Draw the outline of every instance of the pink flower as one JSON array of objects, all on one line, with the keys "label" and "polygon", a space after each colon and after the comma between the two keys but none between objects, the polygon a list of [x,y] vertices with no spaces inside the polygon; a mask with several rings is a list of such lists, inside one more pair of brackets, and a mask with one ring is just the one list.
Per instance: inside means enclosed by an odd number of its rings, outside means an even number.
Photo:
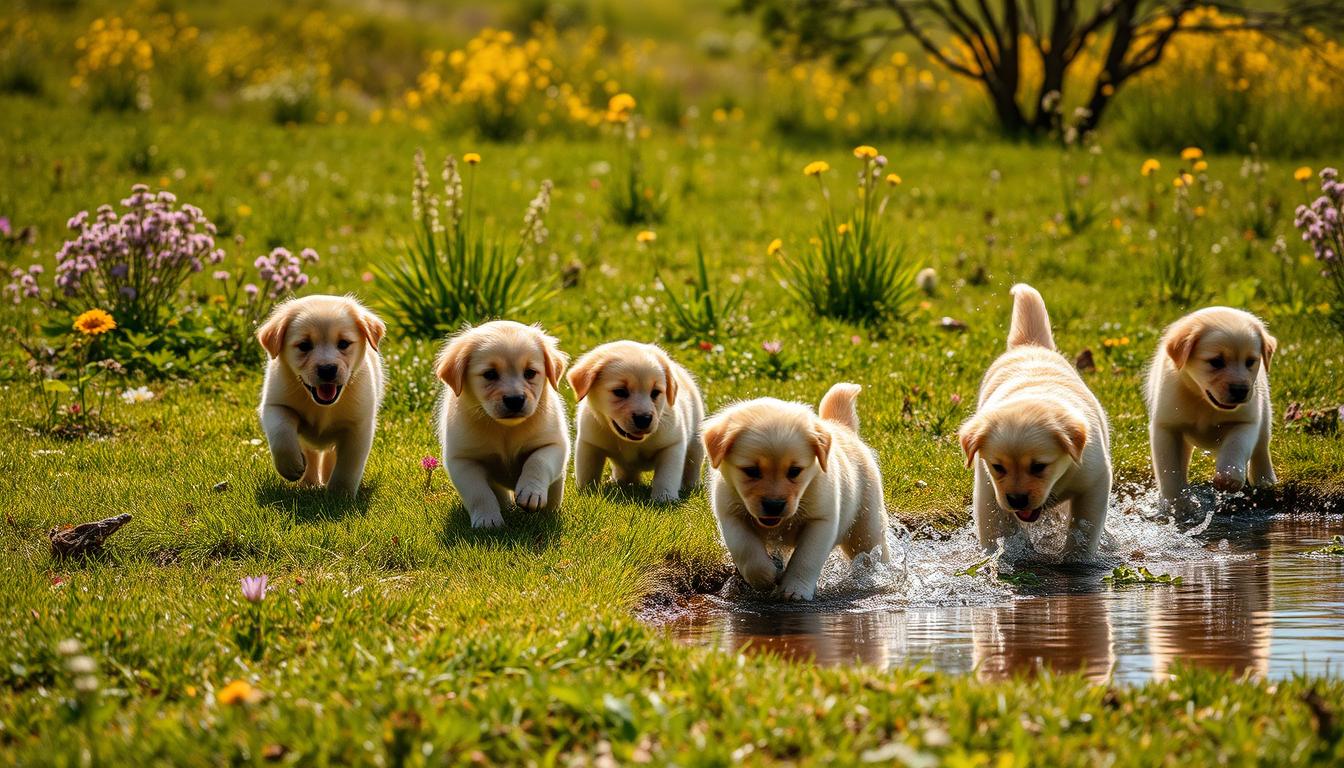
[{"label": "pink flower", "polygon": [[858,335],[852,335],[850,338],[851,343],[854,345],[858,345],[862,343],[862,337]]},{"label": "pink flower", "polygon": [[268,576],[262,575],[253,577],[245,577],[241,579],[241,587],[243,595],[250,603],[257,604],[261,603],[266,596],[268,583]]},{"label": "pink flower", "polygon": [[780,353],[782,349],[782,342],[775,340],[762,343],[762,349],[770,355],[776,355]]},{"label": "pink flower", "polygon": [[421,459],[421,465],[424,470],[432,472],[440,466],[440,462],[436,457],[430,456],[426,456]]},{"label": "pink flower", "polygon": [[962,397],[957,393],[953,393],[950,398],[951,404],[954,406],[959,406],[962,401]]}]

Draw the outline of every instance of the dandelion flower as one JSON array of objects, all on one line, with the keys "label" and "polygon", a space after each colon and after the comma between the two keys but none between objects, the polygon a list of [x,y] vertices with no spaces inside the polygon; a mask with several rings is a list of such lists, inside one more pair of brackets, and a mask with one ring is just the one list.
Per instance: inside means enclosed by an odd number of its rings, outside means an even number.
[{"label": "dandelion flower", "polygon": [[239,204],[236,209],[237,215],[241,218],[246,218],[252,216],[252,208],[246,204]]},{"label": "dandelion flower", "polygon": [[1147,158],[1142,164],[1140,171],[1141,175],[1148,178],[1150,176],[1161,168],[1159,161],[1153,158]]},{"label": "dandelion flower", "polygon": [[463,162],[469,165],[476,165],[481,162],[481,158],[480,154],[473,152],[463,154]]},{"label": "dandelion flower", "polygon": [[244,680],[234,680],[220,690],[216,696],[217,701],[222,704],[230,705],[254,703],[260,700],[262,695],[260,691]]},{"label": "dandelion flower", "polygon": [[903,183],[901,176],[895,173],[889,173],[885,178],[887,183],[892,186],[897,186]]},{"label": "dandelion flower", "polygon": [[1306,182],[1310,180],[1313,174],[1313,172],[1311,168],[1307,166],[1303,166],[1296,169],[1294,173],[1294,179],[1299,182]]},{"label": "dandelion flower", "polygon": [[1184,148],[1181,152],[1181,159],[1187,161],[1198,160],[1204,156],[1203,150],[1198,147],[1191,146]]},{"label": "dandelion flower", "polygon": [[837,233],[843,236],[847,234],[851,231],[851,225],[848,223],[841,223],[837,228]]},{"label": "dandelion flower", "polygon": [[778,238],[774,238],[767,246],[767,255],[774,256],[778,254],[782,251],[783,247],[782,239]]},{"label": "dandelion flower", "polygon": [[782,342],[776,340],[771,341],[762,342],[762,349],[767,353],[771,355],[778,355],[782,350]]},{"label": "dandelion flower", "polygon": [[937,273],[935,269],[931,267],[926,267],[917,274],[915,282],[921,291],[928,295],[933,295],[937,289]]},{"label": "dandelion flower", "polygon": [[612,113],[626,113],[634,110],[638,103],[630,93],[622,92],[614,95],[609,99],[608,106],[608,111]]},{"label": "dandelion flower", "polygon": [[142,386],[137,388],[128,388],[120,394],[121,400],[128,404],[137,404],[152,401],[156,394],[146,386]]},{"label": "dandelion flower", "polygon": [[657,236],[655,232],[650,230],[644,230],[637,233],[636,240],[639,244],[646,245],[656,240]]},{"label": "dandelion flower", "polygon": [[113,317],[102,309],[90,309],[77,317],[73,325],[74,329],[87,336],[95,336],[115,329],[117,325]]},{"label": "dandelion flower", "polygon": [[853,153],[856,158],[867,160],[875,159],[878,155],[878,151],[874,147],[867,145],[861,145],[854,148]]},{"label": "dandelion flower", "polygon": [[1196,172],[1202,172],[1208,169],[1208,163],[1203,160],[1197,160],[1193,165],[1193,170]]},{"label": "dandelion flower", "polygon": [[265,598],[268,584],[268,576],[263,575],[254,577],[245,577],[241,579],[241,588],[245,599],[254,604],[258,604]]},{"label": "dandelion flower", "polygon": [[806,176],[819,176],[827,171],[831,168],[827,162],[818,160],[820,161],[814,161],[806,165],[803,171]]}]

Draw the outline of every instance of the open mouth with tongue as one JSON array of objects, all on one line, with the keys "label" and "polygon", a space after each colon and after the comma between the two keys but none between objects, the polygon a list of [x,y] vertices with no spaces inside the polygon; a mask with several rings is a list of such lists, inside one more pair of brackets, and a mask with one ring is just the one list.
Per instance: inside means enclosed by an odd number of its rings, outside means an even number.
[{"label": "open mouth with tongue", "polygon": [[334,382],[324,382],[314,386],[306,383],[303,383],[310,393],[314,401],[319,405],[326,406],[334,404],[340,396],[342,390],[341,386]]},{"label": "open mouth with tongue", "polygon": [[1044,509],[1044,506],[1031,509],[1014,510],[1014,514],[1022,521],[1028,523],[1036,521],[1041,515]]}]

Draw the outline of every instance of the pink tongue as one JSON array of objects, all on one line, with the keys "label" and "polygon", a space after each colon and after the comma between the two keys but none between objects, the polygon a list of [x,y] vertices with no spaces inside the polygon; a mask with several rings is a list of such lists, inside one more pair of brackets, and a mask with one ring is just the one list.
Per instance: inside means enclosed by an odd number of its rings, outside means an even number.
[{"label": "pink tongue", "polygon": [[325,401],[331,401],[336,397],[337,391],[337,386],[334,384],[322,384],[317,387],[317,393],[320,400]]}]

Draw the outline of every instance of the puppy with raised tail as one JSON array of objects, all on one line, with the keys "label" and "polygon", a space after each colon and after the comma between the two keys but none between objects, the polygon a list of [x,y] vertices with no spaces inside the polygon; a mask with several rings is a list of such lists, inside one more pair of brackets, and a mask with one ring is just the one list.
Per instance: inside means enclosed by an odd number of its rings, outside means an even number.
[{"label": "puppy with raised tail", "polygon": [[386,331],[384,323],[373,313],[351,297],[316,295],[282,302],[256,332],[257,339],[269,355],[259,411],[276,470],[283,478],[312,486],[326,486],[331,493],[352,496],[358,492],[375,433],[378,411],[383,397],[384,375],[378,347]]},{"label": "puppy with raised tail", "polygon": [[[726,545],[742,578],[756,589],[774,588],[775,594],[789,600],[812,600],[824,563],[837,545],[848,558],[879,550],[881,561],[889,562],[886,534],[888,526],[880,472],[873,451],[860,439],[855,401],[861,387],[843,382],[832,386],[820,403],[819,415],[803,404],[764,398],[729,406],[704,424],[703,441],[713,469],[711,503]],[[792,551],[781,574],[767,548],[773,544]]]},{"label": "puppy with raised tail", "polygon": [[556,340],[537,327],[510,321],[492,321],[462,332],[446,341],[436,361],[436,375],[445,383],[435,412],[444,463],[475,528],[491,528],[503,525],[502,508],[510,502],[527,511],[554,510],[562,501],[570,446],[567,417],[557,388],[568,361]]},{"label": "puppy with raised tail", "polygon": [[982,381],[976,413],[962,425],[958,434],[968,465],[975,468],[973,507],[979,542],[989,552],[995,548],[997,540],[1013,533],[1017,526],[1035,523],[1046,509],[1065,503],[1069,504],[1069,533],[1066,554],[1095,555],[1104,528],[1112,483],[1108,422],[1103,408],[1072,365],[1056,351],[1046,306],[1039,292],[1026,284],[1013,286],[1014,304],[1007,351],[990,366]]},{"label": "puppy with raised tail", "polygon": [[1223,307],[1209,307],[1188,315],[1167,327],[1150,368],[1146,394],[1149,411],[1152,459],[1162,502],[1167,509],[1178,500],[1186,485],[1193,447],[1216,452],[1214,487],[1222,491],[1240,491],[1249,479],[1252,486],[1272,486],[1276,481],[1269,450],[1272,420],[1268,373],[1278,343],[1258,318],[1244,311]]},{"label": "puppy with raised tail", "polygon": [[617,341],[601,345],[582,356],[569,371],[567,377],[578,400],[575,463],[576,482],[582,489],[598,482],[609,459],[616,481],[623,484],[637,482],[642,472],[653,470],[651,501],[671,504],[698,485],[705,452],[699,438],[705,407],[693,377],[657,346],[629,341]]}]

